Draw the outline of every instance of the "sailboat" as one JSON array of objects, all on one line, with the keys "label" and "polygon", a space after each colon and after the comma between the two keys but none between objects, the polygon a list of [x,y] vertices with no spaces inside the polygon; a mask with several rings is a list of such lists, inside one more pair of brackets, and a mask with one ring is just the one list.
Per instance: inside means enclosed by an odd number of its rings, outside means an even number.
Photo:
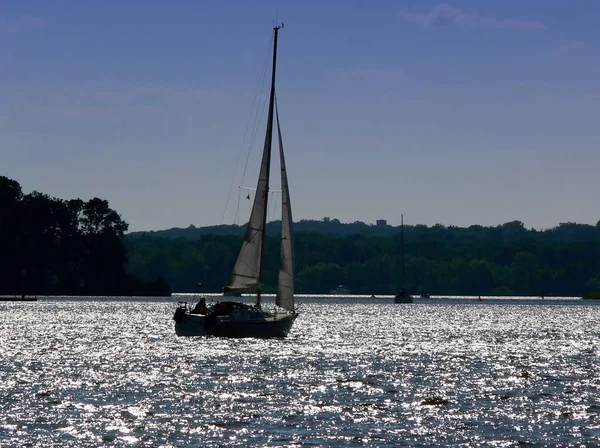
[{"label": "sailboat", "polygon": [[[257,187],[251,212],[240,251],[227,284],[221,291],[227,296],[236,296],[243,293],[256,293],[255,303],[251,305],[234,301],[219,302],[207,308],[203,298],[193,310],[184,302],[180,302],[174,315],[176,335],[183,336],[255,337],[256,338],[286,337],[297,317],[294,300],[294,256],[291,207],[281,131],[275,91],[275,84],[278,32],[283,27],[282,23],[273,28],[274,35],[271,84],[266,133]],[[264,274],[267,212],[268,206],[271,154],[274,122],[276,120],[281,174],[282,221],[280,261],[277,291],[274,311],[268,311],[261,306],[261,288]]]},{"label": "sailboat", "polygon": [[401,282],[403,282],[399,285],[399,289],[394,298],[394,303],[413,303],[413,298],[404,287],[403,284],[405,281],[405,260],[404,237],[403,214],[401,214],[401,265],[402,269]]}]

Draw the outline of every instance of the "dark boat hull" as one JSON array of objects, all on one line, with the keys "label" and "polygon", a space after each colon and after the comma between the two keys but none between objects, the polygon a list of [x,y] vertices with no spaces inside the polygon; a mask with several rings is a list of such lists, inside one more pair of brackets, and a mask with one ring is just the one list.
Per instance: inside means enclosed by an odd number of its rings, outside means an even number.
[{"label": "dark boat hull", "polygon": [[397,294],[394,298],[394,303],[413,303],[413,297],[407,294]]},{"label": "dark boat hull", "polygon": [[286,337],[290,330],[298,314],[294,313],[279,317],[266,319],[242,320],[230,319],[224,318],[214,322],[207,323],[207,316],[185,313],[179,320],[175,322],[175,331],[178,336],[209,336],[235,338],[279,338]]}]

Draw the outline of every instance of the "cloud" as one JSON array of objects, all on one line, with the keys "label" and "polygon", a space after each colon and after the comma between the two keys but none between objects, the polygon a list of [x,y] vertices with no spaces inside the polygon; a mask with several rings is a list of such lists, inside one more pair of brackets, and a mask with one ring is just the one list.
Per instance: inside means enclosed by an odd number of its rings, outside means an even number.
[{"label": "cloud", "polygon": [[578,51],[584,48],[585,46],[583,42],[571,42],[552,48],[548,52],[548,54],[556,56],[560,56],[570,54]]},{"label": "cloud", "polygon": [[0,16],[0,31],[19,32],[37,28],[41,27],[45,23],[41,18],[29,15],[22,15],[12,20],[10,20],[3,16]]},{"label": "cloud", "polygon": [[544,24],[538,21],[534,21],[515,19],[498,18],[493,16],[486,16],[474,10],[465,10],[453,7],[446,4],[438,4],[431,9],[428,13],[414,13],[406,11],[399,11],[398,16],[403,20],[429,28],[444,26],[456,26],[469,29],[481,28],[494,29],[513,29],[526,31],[531,30],[539,30],[547,28]]},{"label": "cloud", "polygon": [[385,81],[406,79],[408,76],[404,70],[397,68],[388,69],[368,68],[352,68],[342,71],[342,78],[353,80],[362,80],[360,81],[368,80]]}]

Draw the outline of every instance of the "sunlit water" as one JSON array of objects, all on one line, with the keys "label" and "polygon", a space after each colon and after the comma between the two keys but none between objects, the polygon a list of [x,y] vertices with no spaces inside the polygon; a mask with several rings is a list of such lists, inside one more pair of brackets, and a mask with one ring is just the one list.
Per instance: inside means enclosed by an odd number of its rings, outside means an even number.
[{"label": "sunlit water", "polygon": [[166,300],[44,298],[34,303],[0,303],[0,446],[278,446],[595,446],[600,434],[599,305],[579,300],[451,300],[417,299],[414,304],[393,304],[390,298],[305,298],[289,338],[282,340],[233,340],[210,338],[177,338],[171,317],[178,297]]}]

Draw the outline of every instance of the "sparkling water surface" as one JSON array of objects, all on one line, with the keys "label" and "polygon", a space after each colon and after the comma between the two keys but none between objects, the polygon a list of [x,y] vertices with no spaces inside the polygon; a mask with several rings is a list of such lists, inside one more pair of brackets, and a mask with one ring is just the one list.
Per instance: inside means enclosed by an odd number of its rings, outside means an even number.
[{"label": "sparkling water surface", "polygon": [[287,339],[274,340],[199,338],[177,338],[171,318],[179,296],[166,299],[44,298],[32,303],[0,302],[0,447],[41,446],[139,446],[144,447],[255,446],[596,446],[600,441],[599,336],[600,306],[583,300],[533,299],[416,299],[414,304],[393,304],[391,298],[300,298],[300,315]]}]

